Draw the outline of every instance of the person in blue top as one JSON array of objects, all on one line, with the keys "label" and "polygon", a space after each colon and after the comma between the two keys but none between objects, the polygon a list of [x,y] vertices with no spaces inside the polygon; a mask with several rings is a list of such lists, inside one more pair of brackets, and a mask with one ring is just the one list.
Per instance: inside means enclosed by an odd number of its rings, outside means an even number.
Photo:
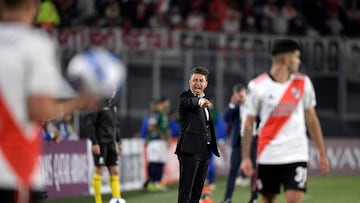
[{"label": "person in blue top", "polygon": [[[230,127],[231,142],[232,150],[230,160],[230,168],[227,181],[225,194],[223,203],[230,203],[231,199],[234,189],[236,180],[240,166],[241,160],[241,137],[240,133],[241,119],[240,114],[241,116],[241,108],[245,101],[246,97],[246,87],[240,83],[233,86],[233,93],[230,100],[229,106],[226,112],[224,117],[225,121]],[[255,187],[253,187],[253,181],[251,181],[252,185],[251,190],[251,195],[250,202],[256,201],[257,197],[257,193]],[[253,162],[255,165],[256,153],[256,139],[253,139],[254,141],[252,148],[252,154]]]},{"label": "person in blue top", "polygon": [[146,139],[147,133],[148,135],[148,130],[149,120],[151,116],[152,115],[153,115],[156,110],[157,100],[154,100],[150,102],[149,107],[149,114],[145,116],[141,124],[140,131],[140,137],[144,139]]},{"label": "person in blue top", "polygon": [[170,137],[173,138],[177,138],[180,132],[180,127],[178,121],[178,117],[177,112],[172,110],[171,112],[170,110],[169,117],[169,121],[170,133]]}]

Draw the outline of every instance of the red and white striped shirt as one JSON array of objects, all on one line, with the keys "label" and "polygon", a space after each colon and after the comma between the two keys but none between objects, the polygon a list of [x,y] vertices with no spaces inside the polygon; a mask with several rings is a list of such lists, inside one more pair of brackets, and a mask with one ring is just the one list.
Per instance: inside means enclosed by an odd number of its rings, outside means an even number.
[{"label": "red and white striped shirt", "polygon": [[248,88],[248,94],[245,106],[245,115],[260,116],[258,147],[258,163],[265,164],[283,164],[297,162],[308,161],[308,139],[306,135],[306,127],[305,123],[304,110],[316,106],[315,92],[311,80],[305,75],[300,73],[292,74],[286,83],[278,83],[271,78],[267,72],[250,81]]},{"label": "red and white striped shirt", "polygon": [[58,60],[55,52],[55,46],[46,33],[43,33],[32,28],[12,23],[0,23],[0,130],[0,188],[16,189],[21,185],[30,186],[34,189],[40,189],[43,185],[39,171],[39,156],[41,148],[41,142],[39,134],[38,126],[29,119],[27,99],[29,95],[54,95],[60,89],[62,82],[58,65]]}]

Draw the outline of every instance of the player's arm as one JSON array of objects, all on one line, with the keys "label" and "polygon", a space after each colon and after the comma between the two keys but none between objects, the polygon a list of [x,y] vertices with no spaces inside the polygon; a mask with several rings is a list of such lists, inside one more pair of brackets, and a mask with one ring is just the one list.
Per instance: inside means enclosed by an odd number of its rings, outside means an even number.
[{"label": "player's arm", "polygon": [[305,117],[308,130],[318,149],[319,153],[319,159],[318,166],[319,164],[320,173],[325,175],[329,172],[330,168],[328,159],[326,153],[325,147],[322,130],[320,124],[317,114],[314,107],[312,107],[305,110]]},{"label": "player's arm", "polygon": [[41,123],[45,121],[52,120],[63,117],[65,115],[70,115],[77,109],[79,109],[83,107],[86,102],[83,97],[79,97],[65,101],[59,102],[49,95],[32,95],[28,97],[29,117],[32,120]]},{"label": "player's arm", "polygon": [[253,136],[253,130],[254,124],[256,117],[248,114],[243,122],[242,129],[242,135],[243,135],[241,139],[242,149],[242,156],[241,169],[244,173],[247,176],[251,176],[253,173],[253,168],[250,155],[251,153],[251,144]]},{"label": "player's arm", "polygon": [[[29,50],[29,56],[32,60],[27,70],[28,78],[26,85],[27,89],[27,103],[29,111],[28,114],[31,120],[42,123],[48,120],[51,120],[62,115],[70,115],[77,109],[91,107],[94,102],[95,102],[99,99],[88,93],[82,92],[78,92],[77,96],[68,100],[59,102],[56,98],[63,98],[64,93],[73,93],[67,85],[64,79],[61,75],[60,68],[58,61],[58,57],[55,50],[56,46],[50,38],[46,37],[47,38],[35,38],[34,40],[38,47],[39,52],[32,52],[34,50]],[[37,56],[41,55],[41,57]]]},{"label": "player's arm", "polygon": [[95,154],[100,154],[100,148],[99,141],[100,141],[96,134],[97,130],[96,130],[98,126],[98,122],[102,122],[98,120],[100,112],[98,111],[96,112],[90,112],[90,113],[86,115],[86,124],[88,131],[88,136],[91,141],[92,147],[92,152]]},{"label": "player's arm", "polygon": [[228,107],[224,116],[224,119],[226,123],[231,123],[237,115],[235,115],[239,113],[239,109],[237,105],[236,105],[239,101],[239,100],[238,96],[234,93],[233,94],[231,97]]},{"label": "player's arm", "polygon": [[122,153],[122,145],[121,136],[121,132],[119,120],[115,115],[115,138],[117,143],[118,151],[118,155],[121,155]]}]

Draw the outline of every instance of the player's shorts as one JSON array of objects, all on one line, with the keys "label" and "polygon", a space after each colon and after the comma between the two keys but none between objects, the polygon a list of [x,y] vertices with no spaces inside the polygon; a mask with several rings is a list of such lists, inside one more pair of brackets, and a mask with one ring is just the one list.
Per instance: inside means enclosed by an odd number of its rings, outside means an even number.
[{"label": "player's shorts", "polygon": [[257,187],[259,192],[264,195],[269,194],[279,194],[281,185],[283,185],[285,191],[290,189],[293,190],[297,190],[305,192],[307,184],[308,176],[308,170],[306,162],[299,162],[295,163],[276,165],[269,165],[259,164],[257,171]]},{"label": "player's shorts", "polygon": [[34,191],[32,190],[22,191],[23,195],[20,194],[18,190],[6,189],[4,189],[0,188],[0,202],[5,203],[18,203],[19,201],[20,196],[22,196],[26,198],[21,202],[28,203],[39,203],[43,200],[47,198],[46,192],[44,191]]},{"label": "player's shorts", "polygon": [[93,154],[94,162],[95,166],[113,166],[118,165],[118,148],[116,143],[111,143],[107,144],[99,144],[100,148],[100,153],[99,155]]}]

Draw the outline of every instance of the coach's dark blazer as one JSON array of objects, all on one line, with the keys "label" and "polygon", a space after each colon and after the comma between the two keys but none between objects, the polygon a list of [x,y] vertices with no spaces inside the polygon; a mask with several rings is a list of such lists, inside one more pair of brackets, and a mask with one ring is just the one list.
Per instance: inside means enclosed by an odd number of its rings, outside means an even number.
[{"label": "coach's dark blazer", "polygon": [[[179,154],[182,152],[193,154],[197,154],[201,155],[209,149],[207,145],[207,140],[206,119],[205,110],[199,106],[199,98],[192,93],[190,89],[181,93],[180,98],[179,113],[180,131],[180,135],[178,140],[177,147],[175,153]],[[220,156],[217,146],[215,134],[214,125],[212,119],[210,114],[209,125],[211,134],[211,138],[210,149],[216,156]]]}]

